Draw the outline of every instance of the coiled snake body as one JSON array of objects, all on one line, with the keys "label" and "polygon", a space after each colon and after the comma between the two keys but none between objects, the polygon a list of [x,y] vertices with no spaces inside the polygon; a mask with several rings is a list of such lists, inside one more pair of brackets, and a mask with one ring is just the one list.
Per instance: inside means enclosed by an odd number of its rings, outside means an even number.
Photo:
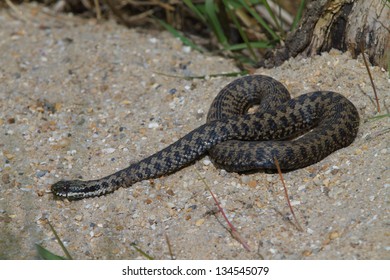
[{"label": "coiled snake body", "polygon": [[[192,162],[207,153],[216,165],[230,171],[240,172],[263,169],[270,170],[275,170],[275,159],[277,159],[282,170],[291,170],[301,168],[316,163],[335,151],[352,143],[356,136],[359,124],[359,116],[357,110],[353,104],[339,93],[328,91],[318,91],[305,94],[292,99],[287,89],[279,82],[270,77],[259,75],[253,75],[240,78],[234,81],[221,90],[213,102],[208,113],[206,124],[197,128],[166,148],[124,169],[98,180],[82,181],[78,180],[66,181],[60,181],[52,185],[52,192],[59,197],[66,197],[70,199],[77,199],[102,195],[112,192],[121,187],[127,187],[139,181],[157,177],[174,172]],[[258,112],[248,115],[248,109],[255,104],[259,105]]]}]

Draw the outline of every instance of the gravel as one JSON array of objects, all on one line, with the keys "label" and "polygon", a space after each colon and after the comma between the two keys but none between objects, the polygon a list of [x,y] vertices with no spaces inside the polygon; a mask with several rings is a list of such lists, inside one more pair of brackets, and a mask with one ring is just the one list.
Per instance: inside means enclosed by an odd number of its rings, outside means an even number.
[{"label": "gravel", "polygon": [[[277,174],[256,173],[241,175],[216,169],[207,157],[169,176],[137,183],[107,196],[77,201],[55,200],[50,192],[50,185],[58,180],[75,178],[90,179],[109,174],[159,150],[204,123],[209,106],[220,89],[233,79],[226,77],[186,80],[173,76],[206,75],[239,71],[231,60],[191,50],[165,32],[124,28],[111,21],[102,23],[66,15],[57,15],[36,4],[18,6],[23,16],[0,10],[0,113],[0,185],[0,259],[37,259],[35,244],[39,244],[57,254],[64,255],[47,222],[49,220],[75,259],[144,259],[132,244],[157,259],[170,259],[167,237],[176,259],[389,259],[389,142],[390,121],[388,117],[374,118],[388,112],[390,82],[388,74],[378,67],[370,67],[379,97],[382,113],[377,113],[372,88],[361,57],[355,60],[347,53],[333,51],[310,58],[291,59],[276,69],[258,69],[256,73],[270,75],[284,83],[294,96],[313,90],[334,90],[342,93],[356,105],[362,118],[357,140],[352,145],[336,152],[317,164],[284,175],[290,198],[303,231],[297,229],[287,205],[282,185]],[[229,232],[205,184],[209,186],[220,202],[228,218],[251,251],[246,250]]]}]

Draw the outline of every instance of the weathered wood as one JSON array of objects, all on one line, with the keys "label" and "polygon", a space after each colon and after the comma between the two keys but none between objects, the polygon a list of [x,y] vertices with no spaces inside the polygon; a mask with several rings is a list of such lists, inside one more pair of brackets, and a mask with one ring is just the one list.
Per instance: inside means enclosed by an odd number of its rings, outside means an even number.
[{"label": "weathered wood", "polygon": [[288,35],[283,46],[268,55],[262,66],[271,67],[279,65],[289,58],[301,54],[305,56],[311,56],[335,48],[344,51],[350,51],[354,57],[360,54],[363,47],[372,64],[381,66],[387,68],[390,63],[390,5],[389,1],[383,0],[313,0],[308,3],[304,14],[297,29]]}]

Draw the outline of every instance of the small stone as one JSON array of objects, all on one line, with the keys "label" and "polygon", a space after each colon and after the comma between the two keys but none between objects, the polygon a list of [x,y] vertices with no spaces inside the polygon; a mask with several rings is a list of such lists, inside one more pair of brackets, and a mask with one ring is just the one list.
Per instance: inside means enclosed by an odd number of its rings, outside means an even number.
[{"label": "small stone", "polygon": [[129,100],[124,100],[120,103],[123,105],[129,105],[133,103]]},{"label": "small stone", "polygon": [[196,226],[201,226],[205,221],[206,220],[202,218],[202,219],[197,220],[195,223]]},{"label": "small stone", "polygon": [[46,175],[48,171],[46,170],[40,170],[36,172],[36,177],[40,178]]},{"label": "small stone", "polygon": [[313,183],[317,186],[321,186],[322,185],[322,181],[318,175],[313,179]]},{"label": "small stone", "polygon": [[340,170],[341,169],[337,166],[332,166],[331,170],[331,174],[334,175],[336,175]]},{"label": "small stone", "polygon": [[203,160],[203,164],[206,166],[210,165],[211,164],[211,160],[207,157]]},{"label": "small stone", "polygon": [[114,148],[104,148],[106,149],[102,149],[102,152],[106,154],[110,154],[114,153],[116,149]]},{"label": "small stone", "polygon": [[294,200],[293,200],[291,201],[290,202],[291,206],[301,205],[299,204],[302,202]]},{"label": "small stone", "polygon": [[257,181],[256,180],[252,180],[248,182],[248,186],[252,188],[255,188],[257,185]]},{"label": "small stone", "polygon": [[273,248],[270,248],[269,251],[270,253],[275,254],[277,253],[277,250]]},{"label": "small stone", "polygon": [[338,232],[336,231],[332,232],[329,234],[329,239],[332,240],[336,239],[340,236]]},{"label": "small stone", "polygon": [[75,218],[76,221],[81,221],[83,218],[83,216],[81,215],[76,215]]},{"label": "small stone", "polygon": [[222,169],[220,171],[220,175],[223,177],[227,176],[227,174],[228,174],[226,170]]},{"label": "small stone", "polygon": [[190,53],[191,51],[191,47],[189,46],[183,46],[182,50],[183,50],[184,53]]},{"label": "small stone", "polygon": [[323,184],[325,187],[329,187],[330,181],[330,180],[331,179],[327,178],[323,180]]},{"label": "small stone", "polygon": [[242,176],[241,177],[241,182],[244,184],[248,184],[250,180],[250,176],[244,175]]},{"label": "small stone", "polygon": [[355,155],[360,155],[364,152],[362,150],[358,148],[358,149],[355,150]]},{"label": "small stone", "polygon": [[304,250],[302,253],[303,256],[307,257],[311,255],[312,253],[312,251],[310,250]]},{"label": "small stone", "polygon": [[159,43],[158,42],[159,40],[157,38],[153,37],[149,39],[149,42],[153,44]]},{"label": "small stone", "polygon": [[172,209],[175,208],[175,204],[171,203],[172,202],[168,202],[166,203],[167,207],[168,207]]},{"label": "small stone", "polygon": [[67,138],[61,138],[57,143],[57,147],[59,148],[63,148],[68,146],[70,144],[70,140]]},{"label": "small stone", "polygon": [[158,126],[160,125],[156,122],[152,122],[148,124],[148,128],[152,129],[160,127]]},{"label": "small stone", "polygon": [[173,196],[175,195],[174,191],[172,189],[168,189],[166,192],[168,195]]},{"label": "small stone", "polygon": [[14,159],[15,155],[11,153],[5,152],[4,151],[4,156],[9,160],[10,160]]},{"label": "small stone", "polygon": [[6,173],[2,175],[2,182],[5,184],[9,184],[10,182],[10,175],[7,173]]},{"label": "small stone", "polygon": [[173,88],[169,90],[169,94],[175,94],[177,91],[177,89],[175,88]]}]

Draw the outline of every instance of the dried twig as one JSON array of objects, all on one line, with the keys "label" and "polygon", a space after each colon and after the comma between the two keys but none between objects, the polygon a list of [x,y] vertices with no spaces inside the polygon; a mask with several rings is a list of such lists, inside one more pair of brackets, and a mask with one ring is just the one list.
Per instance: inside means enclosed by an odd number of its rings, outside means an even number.
[{"label": "dried twig", "polygon": [[275,164],[276,166],[283,186],[286,199],[291,212],[296,223],[298,230],[302,231],[303,233],[303,229],[301,226],[296,216],[292,207],[289,199],[287,190],[282,173],[280,167],[279,163],[276,157],[274,158]]},{"label": "dried twig", "polygon": [[14,11],[14,12],[19,19],[25,22],[29,22],[28,21],[20,10],[13,4],[11,0],[5,0],[6,4],[9,6],[12,11]]},{"label": "dried twig", "polygon": [[168,236],[165,232],[165,237],[167,244],[170,256],[173,261],[175,258],[173,254],[172,247]]},{"label": "dried twig", "polygon": [[369,77],[374,93],[377,106],[377,111],[380,112],[380,107],[379,100],[377,94],[375,85],[369,67],[367,60],[365,56],[365,52],[364,43],[363,40],[360,45],[360,47],[364,63],[368,73]]},{"label": "dried twig", "polygon": [[202,181],[208,190],[211,194],[220,212],[227,223],[231,234],[237,241],[241,243],[244,248],[249,252],[250,251],[250,247],[248,245],[243,239],[240,235],[237,230],[234,226],[228,219],[222,207],[221,207],[219,202],[212,191],[211,190],[211,189],[203,177],[197,172],[199,177]]}]

